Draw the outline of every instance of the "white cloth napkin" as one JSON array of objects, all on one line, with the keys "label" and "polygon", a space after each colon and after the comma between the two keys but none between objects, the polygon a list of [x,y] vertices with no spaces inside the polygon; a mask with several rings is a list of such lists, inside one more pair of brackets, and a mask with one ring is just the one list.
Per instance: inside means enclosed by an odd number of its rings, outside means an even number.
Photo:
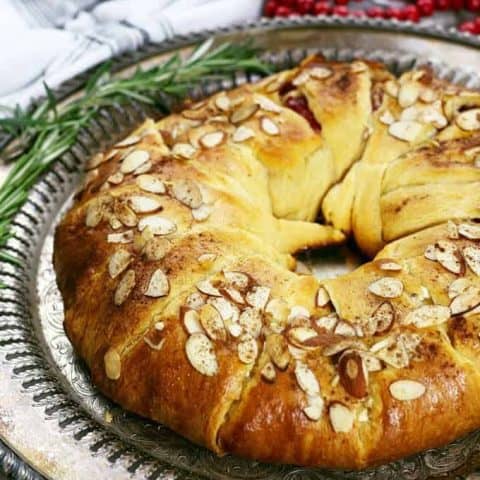
[{"label": "white cloth napkin", "polygon": [[18,104],[24,107],[33,99],[44,93],[43,82],[53,87],[96,64],[124,51],[136,49],[147,41],[160,42],[175,35],[246,22],[260,16],[262,0],[109,0],[105,1],[91,0],[0,0],[0,101],[0,105],[14,106]]}]

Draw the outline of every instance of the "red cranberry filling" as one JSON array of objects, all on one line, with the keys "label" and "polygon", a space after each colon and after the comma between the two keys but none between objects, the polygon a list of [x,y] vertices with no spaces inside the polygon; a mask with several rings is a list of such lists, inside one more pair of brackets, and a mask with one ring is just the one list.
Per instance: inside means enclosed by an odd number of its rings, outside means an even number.
[{"label": "red cranberry filling", "polygon": [[305,118],[313,129],[317,131],[321,131],[321,125],[317,121],[309,107],[306,99],[303,95],[301,96],[291,96],[285,99],[284,103],[286,106]]}]

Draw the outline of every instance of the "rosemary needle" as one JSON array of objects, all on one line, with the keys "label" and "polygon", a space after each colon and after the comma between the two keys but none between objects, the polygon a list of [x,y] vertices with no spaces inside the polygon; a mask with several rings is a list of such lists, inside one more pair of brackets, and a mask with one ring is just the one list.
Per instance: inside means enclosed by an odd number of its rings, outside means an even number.
[{"label": "rosemary needle", "polygon": [[158,94],[178,100],[185,96],[193,86],[208,78],[225,78],[237,71],[269,73],[269,66],[257,58],[257,50],[248,43],[238,44],[224,43],[212,49],[212,39],[201,44],[188,58],[183,59],[177,54],[172,56],[161,65],[146,70],[138,69],[128,78],[116,78],[112,76],[110,63],[108,62],[97,69],[86,83],[83,96],[61,107],[57,105],[53,92],[45,85],[46,99],[32,111],[25,111],[18,107],[8,110],[8,116],[0,120],[0,130],[16,138],[24,149],[14,158],[12,167],[0,190],[0,261],[14,262],[16,258],[1,250],[11,235],[11,222],[14,215],[26,200],[29,190],[50,165],[73,146],[80,132],[89,125],[92,118],[103,108],[132,100],[166,109]]}]

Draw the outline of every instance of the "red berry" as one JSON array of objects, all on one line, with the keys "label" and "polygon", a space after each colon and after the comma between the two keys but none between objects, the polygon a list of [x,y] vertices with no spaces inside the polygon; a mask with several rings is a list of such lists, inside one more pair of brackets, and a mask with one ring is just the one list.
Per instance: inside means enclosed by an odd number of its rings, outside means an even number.
[{"label": "red berry", "polygon": [[281,6],[287,7],[293,9],[295,8],[297,1],[295,0],[277,0],[277,4],[278,4]]},{"label": "red berry", "polygon": [[417,5],[419,12],[421,16],[430,16],[434,13],[435,9],[435,5],[434,0],[418,0]]},{"label": "red berry", "polygon": [[291,8],[284,6],[278,6],[276,10],[275,15],[282,17],[287,17],[294,13],[293,12]]},{"label": "red berry", "polygon": [[420,16],[418,8],[414,5],[408,5],[403,9],[405,18],[405,20],[417,23],[420,19]]},{"label": "red berry", "polygon": [[330,13],[330,8],[328,4],[323,2],[317,2],[314,6],[314,13],[317,15],[326,15]]},{"label": "red berry", "polygon": [[449,10],[451,7],[451,1],[449,0],[436,0],[436,7],[437,9],[442,11]]},{"label": "red berry", "polygon": [[480,0],[467,0],[466,3],[467,10],[474,11],[480,10]]},{"label": "red berry", "polygon": [[338,5],[334,7],[333,8],[332,12],[334,15],[343,16],[348,16],[349,12],[348,8],[346,6],[342,5]]},{"label": "red berry", "polygon": [[[366,15],[365,11],[361,10],[353,10],[349,12],[352,17],[361,18],[366,17]],[[360,0],[356,0],[358,1]]]},{"label": "red berry", "polygon": [[469,33],[471,34],[475,34],[477,29],[476,28],[475,22],[471,21],[466,21],[468,22],[463,22],[463,23],[459,25],[458,30],[461,30],[459,31]]},{"label": "red berry", "polygon": [[347,5],[349,2],[349,0],[335,0],[335,4],[338,5]]},{"label": "red berry", "polygon": [[465,4],[464,0],[451,0],[451,8],[454,10],[460,10],[464,8]]},{"label": "red berry", "polygon": [[314,6],[314,0],[297,0],[297,9],[298,13],[303,14],[308,14],[313,12]]},{"label": "red berry", "polygon": [[385,17],[388,18],[394,19],[401,20],[403,19],[403,15],[402,10],[398,8],[390,7],[385,10]]},{"label": "red berry", "polygon": [[371,7],[366,10],[366,12],[367,16],[373,18],[380,18],[384,17],[384,10],[380,7]]},{"label": "red berry", "polygon": [[264,10],[265,15],[271,17],[276,13],[277,4],[276,3],[274,0],[271,0],[266,3]]}]

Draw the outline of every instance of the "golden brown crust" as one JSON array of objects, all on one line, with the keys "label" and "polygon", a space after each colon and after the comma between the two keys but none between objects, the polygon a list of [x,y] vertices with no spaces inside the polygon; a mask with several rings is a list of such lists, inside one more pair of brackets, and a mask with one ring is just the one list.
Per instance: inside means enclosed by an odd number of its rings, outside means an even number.
[{"label": "golden brown crust", "polygon": [[[480,200],[480,96],[436,79],[430,70],[412,71],[396,80],[382,65],[370,62],[338,63],[311,56],[300,67],[210,98],[156,123],[150,120],[109,151],[92,158],[84,187],[56,231],[54,262],[65,307],[65,329],[101,391],[127,409],[165,424],[193,441],[221,454],[229,452],[259,460],[317,466],[357,468],[378,464],[448,442],[480,425],[480,359],[480,226],[478,222]],[[341,277],[320,281],[311,275],[296,275],[294,253],[304,249],[341,243],[346,235],[351,235],[372,261]],[[313,222],[321,210],[328,225]]]}]

